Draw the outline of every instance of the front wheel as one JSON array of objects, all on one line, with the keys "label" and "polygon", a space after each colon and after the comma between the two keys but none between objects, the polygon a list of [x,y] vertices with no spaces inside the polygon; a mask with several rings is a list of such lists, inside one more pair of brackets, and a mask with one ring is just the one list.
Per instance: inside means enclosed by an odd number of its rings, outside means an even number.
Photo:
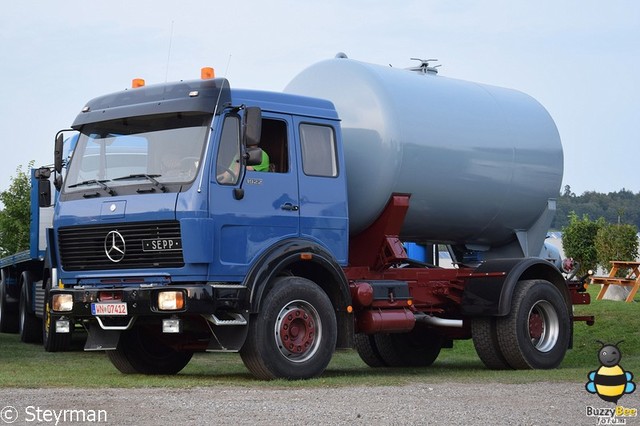
[{"label": "front wheel", "polygon": [[513,296],[513,302],[511,312],[505,317],[497,319],[497,334],[502,354],[510,366],[515,369],[549,369],[557,367],[563,360],[569,345],[571,332],[571,322],[568,309],[564,299],[559,290],[550,282],[542,280],[526,280],[519,282]]},{"label": "front wheel", "polygon": [[116,350],[106,351],[109,359],[120,372],[127,374],[137,373],[151,375],[175,375],[186,366],[193,356],[193,352],[175,350],[163,341],[148,328],[142,327],[135,327],[130,330],[122,332]]},{"label": "front wheel", "polygon": [[337,333],[336,316],[332,305],[328,297],[321,288],[311,281],[300,277],[281,277],[275,281],[273,287],[265,297],[259,313],[251,318],[247,339],[240,353],[246,367],[258,378],[267,380],[279,378],[296,379],[304,379],[320,376],[330,361],[336,345]]}]

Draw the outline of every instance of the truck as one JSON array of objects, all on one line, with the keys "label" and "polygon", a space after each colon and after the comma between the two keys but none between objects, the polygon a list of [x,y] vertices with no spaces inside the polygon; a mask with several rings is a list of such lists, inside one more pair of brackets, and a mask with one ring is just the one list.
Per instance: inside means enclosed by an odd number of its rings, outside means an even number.
[{"label": "truck", "polygon": [[[137,78],[130,89],[94,98],[83,107],[71,127],[79,136],[55,208],[52,237],[50,308],[47,334],[57,336],[79,325],[88,331],[85,351],[103,351],[121,373],[174,374],[182,370],[196,352],[238,352],[249,371],[258,379],[306,379],[322,375],[337,348],[355,348],[364,362],[372,367],[428,366],[457,339],[471,339],[484,365],[496,369],[550,369],[559,365],[572,344],[573,326],[578,320],[593,324],[593,316],[574,316],[573,305],[590,303],[583,277],[568,277],[543,243],[555,210],[563,169],[563,150],[555,123],[538,101],[518,91],[444,77],[426,60],[410,70],[366,63],[338,55],[301,71],[281,93],[233,88],[227,78],[216,78],[212,69],[203,68],[201,79],[149,85]],[[404,242],[426,246],[424,261],[408,258]],[[437,252],[446,246],[453,267],[439,267]],[[55,170],[62,170],[61,137],[56,140]],[[268,170],[255,170],[267,153]]]},{"label": "truck", "polygon": [[[44,328],[42,319],[46,317],[47,282],[51,282],[46,272],[51,270],[47,259],[48,235],[52,228],[54,198],[51,182],[52,172],[52,165],[30,169],[29,214],[30,218],[29,229],[29,247],[25,250],[12,254],[0,259],[0,332],[9,333],[19,333],[21,341],[28,343],[43,343]],[[44,337],[45,350],[52,351],[66,350],[71,342],[71,332]]]}]

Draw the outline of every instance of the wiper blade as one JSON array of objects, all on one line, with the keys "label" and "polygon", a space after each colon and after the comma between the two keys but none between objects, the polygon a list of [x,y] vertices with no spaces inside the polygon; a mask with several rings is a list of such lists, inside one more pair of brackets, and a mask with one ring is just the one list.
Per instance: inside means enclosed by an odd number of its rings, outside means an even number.
[{"label": "wiper blade", "polygon": [[91,180],[86,180],[75,184],[69,185],[68,188],[72,188],[81,186],[90,185],[94,184],[99,186],[108,193],[108,194],[113,196],[117,193],[111,188],[107,185],[104,183],[110,181],[107,179],[101,180],[93,179],[89,179]]},{"label": "wiper blade", "polygon": [[97,184],[98,185],[103,184],[108,181],[107,179],[103,180],[102,180],[90,179],[92,180],[87,180],[77,183],[70,185],[68,185],[68,188],[72,188],[82,186],[93,184]]},{"label": "wiper blade", "polygon": [[144,178],[150,181],[163,192],[166,192],[166,187],[161,183],[154,178],[161,177],[161,174],[131,174],[129,175],[120,177],[112,179],[113,181],[135,179]]}]

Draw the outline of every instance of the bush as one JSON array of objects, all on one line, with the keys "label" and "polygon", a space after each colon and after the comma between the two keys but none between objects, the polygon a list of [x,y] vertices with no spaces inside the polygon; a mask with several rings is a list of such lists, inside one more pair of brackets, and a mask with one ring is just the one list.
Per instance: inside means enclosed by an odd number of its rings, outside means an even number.
[{"label": "bush", "polygon": [[[605,224],[598,229],[595,239],[595,245],[598,265],[607,271],[610,269],[610,260],[631,261],[636,259],[638,255],[638,241],[637,234],[638,230],[635,225],[625,224]],[[620,271],[623,276],[625,271]]]},{"label": "bush", "polygon": [[589,269],[595,270],[598,264],[598,257],[595,244],[595,239],[598,231],[604,224],[604,219],[601,218],[596,221],[590,220],[588,215],[584,215],[580,219],[574,211],[569,214],[569,224],[562,229],[563,235],[563,247],[566,257],[570,257],[580,264],[579,275],[585,274]]}]

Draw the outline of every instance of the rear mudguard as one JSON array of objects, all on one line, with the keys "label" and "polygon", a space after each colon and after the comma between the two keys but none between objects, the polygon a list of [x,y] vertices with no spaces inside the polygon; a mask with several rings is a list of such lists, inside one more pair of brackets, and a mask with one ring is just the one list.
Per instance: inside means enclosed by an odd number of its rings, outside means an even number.
[{"label": "rear mudguard", "polygon": [[[462,303],[462,314],[468,316],[503,316],[508,315],[511,309],[513,292],[520,280],[539,279],[548,281],[557,287],[563,296],[568,307],[571,306],[570,294],[562,273],[551,262],[538,258],[526,258],[524,259],[497,259],[484,262],[474,272],[474,276],[467,281],[464,289]],[[477,274],[492,273],[488,276],[477,276]],[[504,272],[502,276],[494,274]]]}]

